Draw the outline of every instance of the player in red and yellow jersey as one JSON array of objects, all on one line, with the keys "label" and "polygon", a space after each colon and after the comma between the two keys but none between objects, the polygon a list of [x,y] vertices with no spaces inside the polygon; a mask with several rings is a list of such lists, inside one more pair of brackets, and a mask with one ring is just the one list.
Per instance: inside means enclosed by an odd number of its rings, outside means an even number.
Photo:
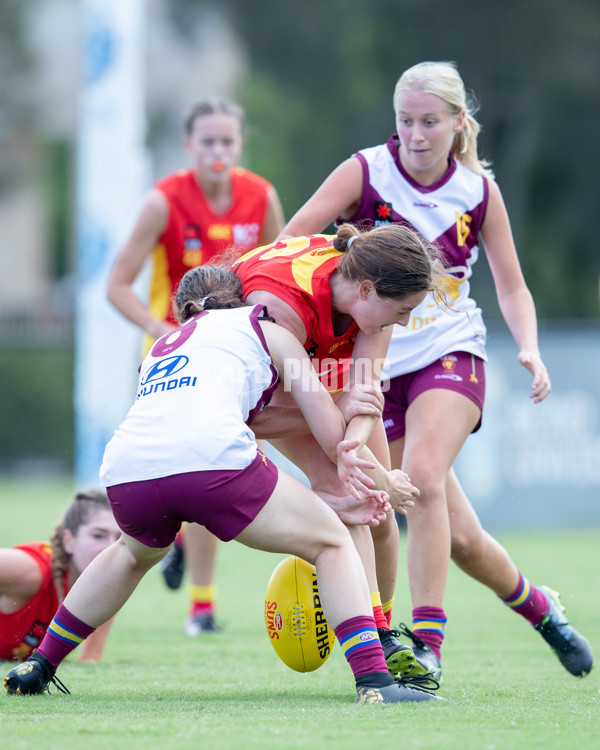
[{"label": "player in red and yellow jersey", "polygon": [[[76,579],[91,560],[121,535],[112,514],[107,496],[101,491],[79,492],[53,533],[51,542],[31,542],[0,550],[0,659],[24,661],[40,643],[61,602]],[[81,661],[100,661],[110,626],[110,621],[95,633],[93,639],[86,643],[81,655]]]},{"label": "player in red and yellow jersey", "polygon": [[[278,196],[273,186],[265,179],[236,165],[241,155],[243,114],[238,106],[219,100],[209,100],[194,105],[185,121],[184,145],[192,163],[191,169],[178,172],[159,181],[147,196],[132,232],[116,260],[109,279],[108,298],[123,315],[146,332],[144,354],[148,351],[154,340],[176,327],[170,303],[184,273],[191,268],[209,263],[216,254],[232,248],[241,253],[274,240],[284,225],[283,214]],[[186,527],[183,537],[187,567],[191,575],[191,611],[185,625],[186,634],[193,635],[216,629],[213,616],[215,595],[214,574],[218,539],[201,527],[191,525]],[[183,551],[179,540],[163,567],[168,586],[174,588],[180,586],[183,567]],[[148,306],[133,291],[133,284],[148,258],[153,262]],[[169,565],[177,574],[169,579]]]},{"label": "player in red and yellow jersey", "polygon": [[[354,389],[377,388],[394,324],[406,326],[412,310],[436,286],[431,264],[436,251],[414,231],[396,224],[373,228],[360,234],[352,224],[343,224],[335,236],[319,235],[296,237],[254,250],[241,257],[232,268],[241,280],[245,298],[249,304],[264,304],[276,322],[290,330],[303,345],[326,387],[332,392],[348,423],[346,438],[366,443],[384,466],[389,466],[389,453],[380,414],[348,416],[342,404]],[[259,416],[254,425],[256,435],[267,439],[305,473],[313,487],[347,525],[361,555],[370,587],[374,614],[389,669],[394,674],[410,673],[415,657],[397,642],[383,613],[371,535],[361,516],[362,510],[340,487],[334,466],[297,419],[288,395],[278,387],[270,404]],[[419,495],[406,474],[399,472],[395,475],[399,497]],[[406,513],[402,503],[397,504],[390,488],[390,502],[399,512]]]},{"label": "player in red and yellow jersey", "polygon": [[347,328],[338,333],[334,319],[335,314],[332,305],[331,277],[338,267],[343,254],[333,247],[334,236],[317,235],[306,237],[300,237],[249,252],[240,258],[234,269],[242,281],[245,297],[257,290],[262,290],[284,299],[301,319],[305,333],[304,346],[317,372],[330,392],[340,391],[344,386],[342,371],[348,374],[348,365],[353,351],[355,339],[360,328],[353,319]]}]

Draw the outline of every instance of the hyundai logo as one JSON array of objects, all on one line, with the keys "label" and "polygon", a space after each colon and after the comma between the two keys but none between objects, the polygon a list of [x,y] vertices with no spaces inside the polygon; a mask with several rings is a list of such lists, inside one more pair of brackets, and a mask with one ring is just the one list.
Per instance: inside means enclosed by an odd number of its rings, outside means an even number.
[{"label": "hyundai logo", "polygon": [[151,367],[145,377],[140,381],[140,385],[144,385],[149,382],[170,376],[178,372],[186,366],[189,361],[188,357],[181,355],[168,357],[157,362]]}]

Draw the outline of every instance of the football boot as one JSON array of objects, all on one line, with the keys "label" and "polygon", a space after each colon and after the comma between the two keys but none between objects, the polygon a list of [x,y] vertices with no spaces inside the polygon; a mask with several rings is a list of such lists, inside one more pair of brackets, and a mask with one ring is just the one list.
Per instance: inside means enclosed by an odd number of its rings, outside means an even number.
[{"label": "football boot", "polygon": [[388,668],[393,677],[403,677],[412,675],[417,673],[415,656],[411,647],[398,641],[399,632],[395,630],[385,630],[378,627],[378,632],[384,655]]},{"label": "football boot", "polygon": [[548,600],[549,606],[549,612],[535,628],[550,646],[565,669],[573,675],[580,677],[586,676],[591,670],[593,665],[593,657],[590,645],[586,638],[572,627],[565,615],[565,610],[560,601],[558,593],[545,586],[538,586],[539,590],[543,592]]},{"label": "football boot", "polygon": [[357,702],[362,703],[378,704],[402,702],[415,702],[435,700],[445,700],[429,691],[439,689],[439,682],[427,676],[413,676],[409,677],[396,679],[393,684],[382,687],[376,687],[358,686],[357,691]]},{"label": "football boot", "polygon": [[48,690],[50,682],[56,685],[59,691],[68,694],[69,690],[64,685],[55,675],[55,670],[45,657],[35,651],[26,661],[13,668],[4,679],[4,686],[9,695],[24,695],[41,694]]},{"label": "football boot", "polygon": [[442,666],[440,661],[431,649],[423,640],[407,627],[404,623],[400,623],[397,633],[412,640],[413,644],[412,648],[415,658],[415,666],[413,674],[418,675],[428,675],[439,683],[442,679]]}]

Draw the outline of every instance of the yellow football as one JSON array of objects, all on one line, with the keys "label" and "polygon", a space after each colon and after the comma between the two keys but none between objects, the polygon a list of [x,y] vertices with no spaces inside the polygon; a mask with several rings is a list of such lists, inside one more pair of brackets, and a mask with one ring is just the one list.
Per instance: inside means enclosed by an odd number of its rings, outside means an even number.
[{"label": "yellow football", "polygon": [[279,658],[289,667],[299,672],[310,672],[319,668],[329,657],[335,641],[335,637],[324,616],[318,590],[315,567],[298,557],[288,557],[277,565],[267,585],[264,612],[266,629],[270,641]]}]

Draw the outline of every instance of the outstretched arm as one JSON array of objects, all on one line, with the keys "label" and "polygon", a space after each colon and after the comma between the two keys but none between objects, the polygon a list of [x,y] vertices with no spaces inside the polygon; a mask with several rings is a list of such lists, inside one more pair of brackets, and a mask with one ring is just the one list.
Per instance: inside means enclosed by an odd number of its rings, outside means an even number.
[{"label": "outstretched arm", "polygon": [[543,400],[552,390],[549,376],[540,354],[538,344],[537,318],[533,299],[524,279],[518,258],[507,213],[501,193],[496,183],[489,180],[490,193],[487,213],[482,229],[482,237],[484,246],[494,280],[500,309],[519,349],[518,361],[533,374],[530,396],[536,404]]},{"label": "outstretched arm", "polygon": [[265,245],[274,242],[284,226],[284,216],[279,197],[275,189],[271,186],[269,194],[264,223],[258,241],[258,246]]},{"label": "outstretched arm", "polygon": [[302,236],[321,232],[338,217],[346,219],[352,216],[356,209],[362,193],[362,168],[357,158],[349,158],[337,167],[326,179],[313,195],[296,213],[283,229],[278,239],[286,239],[290,237]]},{"label": "outstretched arm", "polygon": [[[288,330],[268,321],[261,321],[262,326],[272,359],[279,372],[285,389],[289,391],[297,404],[308,427],[324,452],[334,464],[340,457],[338,445],[344,437],[346,429],[346,420],[319,379],[306,352],[295,336]],[[354,454],[346,458],[346,471],[358,484],[363,478],[370,487],[373,483],[362,473],[362,468],[372,468],[372,464]]]},{"label": "outstretched arm", "polygon": [[168,207],[166,199],[160,191],[153,189],[146,199],[132,233],[116,259],[110,274],[107,290],[108,299],[124,316],[154,338],[158,338],[173,329],[174,326],[153,316],[133,290],[132,285],[139,274],[146,259],[150,256],[166,226],[168,215]]}]

